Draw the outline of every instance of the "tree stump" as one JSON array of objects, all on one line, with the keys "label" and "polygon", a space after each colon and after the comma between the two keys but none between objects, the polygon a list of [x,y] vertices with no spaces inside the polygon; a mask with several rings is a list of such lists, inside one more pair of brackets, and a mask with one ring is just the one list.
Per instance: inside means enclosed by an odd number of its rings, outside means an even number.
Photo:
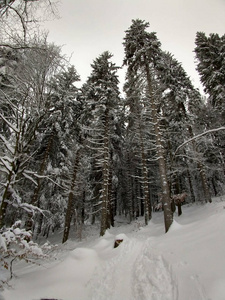
[{"label": "tree stump", "polygon": [[121,244],[119,243],[123,242],[123,239],[118,239],[116,240],[115,240],[114,244],[114,248],[116,248]]}]

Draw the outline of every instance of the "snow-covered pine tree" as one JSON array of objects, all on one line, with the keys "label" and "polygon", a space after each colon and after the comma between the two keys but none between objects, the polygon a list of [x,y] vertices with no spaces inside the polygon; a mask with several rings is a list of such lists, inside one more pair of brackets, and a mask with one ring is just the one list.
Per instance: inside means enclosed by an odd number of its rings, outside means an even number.
[{"label": "snow-covered pine tree", "polygon": [[141,72],[144,74],[147,84],[147,96],[149,100],[151,112],[151,120],[154,125],[153,131],[155,136],[155,141],[157,154],[157,158],[159,165],[159,171],[161,183],[162,195],[164,210],[165,231],[168,231],[173,221],[173,214],[171,210],[170,195],[170,190],[166,167],[166,161],[164,145],[160,124],[160,118],[158,113],[159,103],[159,99],[157,82],[155,80],[155,76],[156,66],[160,58],[161,54],[160,42],[158,40],[154,32],[150,33],[147,30],[150,24],[138,19],[136,20],[132,20],[132,24],[126,32],[126,35],[124,39],[124,43],[125,54],[124,63],[128,68],[128,72],[134,73]]},{"label": "snow-covered pine tree", "polygon": [[[150,115],[149,117],[148,105],[146,102],[145,92],[146,88],[141,75],[133,74],[128,70],[124,87],[124,91],[126,92],[126,103],[127,118],[126,143],[130,146],[127,154],[128,174],[128,185],[131,190],[127,191],[128,196],[130,219],[134,214],[134,208],[142,205],[144,206],[145,224],[147,225],[149,220],[151,219],[151,208],[152,206],[150,197],[148,158],[149,150],[152,146],[149,138],[151,129],[151,125],[149,125]],[[133,167],[138,168],[142,176],[136,176],[136,180],[139,182],[142,191],[141,195],[136,194],[135,198],[131,197],[132,193],[132,186],[131,183],[135,176],[135,170],[133,171]],[[133,157],[132,168],[130,164],[130,157]],[[137,205],[139,201],[141,205]]]},{"label": "snow-covered pine tree", "polygon": [[[201,126],[195,124],[196,119],[196,115],[193,113],[199,111],[202,104],[202,100],[199,91],[194,88],[189,78],[180,63],[169,53],[162,53],[161,62],[158,67],[158,75],[163,91],[161,110],[163,114],[166,129],[168,136],[167,140],[169,141],[168,148],[171,154],[168,156],[172,158],[169,163],[173,177],[176,180],[171,182],[172,186],[171,187],[173,193],[178,194],[182,192],[185,188],[184,176],[181,176],[182,172],[185,172],[188,179],[191,198],[195,199],[192,181],[190,176],[191,164],[190,160],[186,157],[192,158],[192,160],[198,169],[201,180],[202,186],[200,189],[203,190],[203,196],[206,202],[211,200],[204,163],[203,157],[201,158],[199,147],[196,147],[196,141],[193,142],[191,152],[190,154],[190,148],[183,149],[183,155],[178,155],[175,160],[173,154],[177,147],[186,140],[194,135],[194,132],[199,132]],[[192,116],[188,110],[188,105],[190,101],[195,106],[195,110],[192,109]],[[176,161],[176,166],[174,165]]]},{"label": "snow-covered pine tree", "polygon": [[84,124],[84,129],[86,133],[89,145],[89,149],[92,149],[92,155],[95,171],[93,176],[96,186],[98,187],[94,194],[98,201],[96,205],[100,206],[101,218],[101,224],[100,235],[104,235],[106,229],[110,227],[112,210],[111,211],[112,195],[111,184],[116,175],[112,169],[113,159],[116,153],[113,147],[113,141],[116,137],[116,124],[118,120],[119,103],[120,101],[118,83],[119,83],[117,73],[118,68],[115,64],[111,62],[112,55],[107,50],[92,62],[92,72],[82,89],[86,108],[86,112]]},{"label": "snow-covered pine tree", "polygon": [[204,87],[206,93],[209,94],[209,99],[213,107],[217,108],[223,112],[225,111],[225,103],[224,99],[225,95],[225,85],[224,87],[225,79],[225,66],[224,62],[225,58],[225,35],[220,36],[217,34],[211,34],[207,37],[204,32],[197,32],[196,36],[195,45],[196,43],[195,52],[197,60],[197,70],[199,73],[201,81]]},{"label": "snow-covered pine tree", "polygon": [[[217,34],[213,33],[208,36],[208,38],[204,32],[197,32],[196,36],[195,45],[196,43],[195,52],[197,60],[197,69],[199,73],[201,81],[206,92],[209,96],[209,103],[208,108],[212,111],[209,111],[209,115],[211,115],[212,121],[212,125],[215,129],[225,125],[225,57],[225,35],[220,36]],[[221,164],[223,165],[224,175],[225,173],[225,134],[224,129],[223,131],[215,132],[213,137],[214,143],[216,147],[220,157],[222,159]]]},{"label": "snow-covered pine tree", "polygon": [[31,195],[30,203],[48,211],[47,219],[43,214],[38,214],[34,219],[34,225],[31,221],[32,216],[30,215],[26,223],[28,229],[35,229],[35,235],[38,236],[41,231],[47,235],[50,228],[54,231],[54,228],[62,225],[64,217],[63,212],[64,211],[63,202],[66,197],[66,192],[62,188],[62,184],[67,191],[71,180],[71,175],[73,167],[74,156],[77,148],[76,144],[79,138],[79,128],[77,121],[80,111],[80,105],[76,99],[77,97],[78,89],[74,84],[80,79],[73,65],[68,67],[64,64],[61,70],[55,74],[47,83],[46,89],[48,90],[47,98],[48,100],[48,117],[43,120],[42,125],[37,131],[37,137],[36,141],[39,145],[35,144],[38,150],[33,158],[32,165],[36,171],[38,177],[36,186],[34,187],[34,191]]},{"label": "snow-covered pine tree", "polygon": [[[186,171],[188,172],[188,166],[185,162],[184,157],[177,156],[175,160],[173,154],[176,148],[183,142],[186,137],[186,128],[189,123],[188,117],[185,112],[185,108],[188,99],[187,92],[192,86],[190,81],[181,65],[173,56],[173,55],[167,52],[162,52],[161,58],[157,66],[157,75],[162,94],[160,108],[162,119],[161,123],[164,129],[164,136],[166,145],[167,159],[167,163],[170,176],[170,186],[172,195],[181,193],[183,189],[187,189],[184,179]],[[193,192],[191,197],[194,197]],[[190,186],[191,188],[191,181]]]}]

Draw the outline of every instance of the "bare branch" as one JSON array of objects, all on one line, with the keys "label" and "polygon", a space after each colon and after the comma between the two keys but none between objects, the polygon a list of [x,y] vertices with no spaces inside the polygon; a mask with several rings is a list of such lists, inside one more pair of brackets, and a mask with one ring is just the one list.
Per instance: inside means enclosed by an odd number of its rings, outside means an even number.
[{"label": "bare branch", "polygon": [[11,6],[9,8],[13,10],[19,17],[23,28],[23,32],[24,42],[26,42],[26,30],[27,32],[26,27],[23,16],[19,13],[19,11]]},{"label": "bare branch", "polygon": [[15,1],[16,0],[11,0],[6,4],[7,3],[2,3],[0,6],[0,10],[1,16],[0,14],[1,17],[6,14],[8,10]]}]

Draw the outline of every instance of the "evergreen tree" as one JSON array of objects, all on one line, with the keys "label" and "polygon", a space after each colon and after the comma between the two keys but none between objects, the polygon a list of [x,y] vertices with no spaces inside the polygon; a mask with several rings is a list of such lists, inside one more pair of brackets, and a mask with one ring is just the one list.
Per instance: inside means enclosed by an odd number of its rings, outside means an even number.
[{"label": "evergreen tree", "polygon": [[150,118],[149,106],[146,102],[147,98],[145,96],[145,92],[143,94],[143,90],[145,91],[145,87],[142,76],[138,75],[134,76],[127,71],[127,81],[124,87],[126,94],[126,99],[127,119],[126,142],[129,146],[129,153],[127,156],[127,160],[128,168],[133,177],[135,177],[135,169],[134,172],[129,164],[130,158],[131,156],[133,159],[133,167],[134,167],[140,170],[141,176],[137,176],[136,178],[139,182],[142,191],[142,195],[135,195],[135,200],[130,195],[132,191],[131,178],[129,178],[128,183],[128,187],[130,184],[130,190],[128,190],[128,195],[130,209],[129,210],[131,220],[134,215],[133,208],[139,206],[137,203],[139,198],[143,201],[145,220],[146,226],[151,218],[151,207],[149,181],[149,175],[148,160],[149,148],[153,148],[150,144],[149,137],[149,130],[151,129],[151,125],[149,123]]},{"label": "evergreen tree", "polygon": [[166,167],[166,162],[164,145],[160,125],[160,117],[158,113],[159,103],[159,97],[157,83],[155,80],[156,67],[161,55],[160,43],[157,38],[155,33],[150,33],[146,31],[150,24],[138,19],[132,21],[132,24],[126,32],[124,40],[125,55],[124,64],[128,66],[128,72],[134,73],[141,72],[144,74],[147,84],[147,95],[150,103],[151,113],[151,120],[154,125],[154,129],[157,157],[159,165],[159,171],[161,183],[162,195],[164,210],[165,231],[167,232],[173,221],[173,215],[171,210],[170,191]]},{"label": "evergreen tree", "polygon": [[[100,200],[99,205],[101,205],[101,226],[100,235],[104,235],[106,229],[110,226],[110,222],[112,211],[111,207],[112,199],[112,179],[115,175],[112,168],[115,152],[113,140],[116,138],[116,124],[118,121],[117,113],[119,109],[119,99],[118,78],[116,74],[118,68],[111,60],[112,56],[107,50],[95,60],[92,65],[92,72],[83,88],[86,105],[86,125],[85,127],[91,149],[95,149],[93,160],[95,167],[98,170],[95,174],[95,182],[98,188],[94,195],[97,196],[100,191]],[[101,181],[100,185],[96,181]]]},{"label": "evergreen tree", "polygon": [[[43,209],[50,211],[52,218],[43,218],[43,214],[39,214],[36,225],[37,229],[37,236],[41,231],[41,227],[45,232],[45,227],[54,228],[56,222],[56,213],[59,219],[62,219],[63,211],[55,211],[56,207],[62,207],[60,203],[56,204],[56,197],[61,202],[64,197],[61,195],[63,191],[59,186],[65,186],[66,191],[70,184],[71,172],[73,175],[73,158],[78,148],[80,131],[78,123],[78,119],[80,115],[80,104],[77,100],[78,88],[74,85],[80,79],[73,65],[57,73],[47,84],[49,91],[48,100],[49,104],[49,118],[43,121],[42,128],[38,132],[40,146],[38,152],[35,157],[39,178],[33,194],[31,198],[31,203],[37,205]],[[46,177],[50,177],[52,181],[42,179]],[[40,191],[42,200],[40,202]],[[51,198],[54,193],[54,200]],[[46,224],[42,226],[44,220]]]},{"label": "evergreen tree", "polygon": [[[166,121],[167,132],[170,136],[166,139],[169,140],[168,150],[172,153],[185,140],[191,137],[193,137],[194,133],[198,133],[201,128],[199,124],[196,124],[196,115],[199,113],[202,102],[200,94],[193,86],[185,71],[175,58],[170,53],[163,53],[160,66],[158,68],[161,85],[164,89],[161,106],[164,118],[164,122]],[[193,161],[197,166],[201,180],[204,197],[206,202],[211,200],[203,158],[200,157],[200,149],[196,146],[196,142],[193,142],[192,153],[190,153],[190,148],[183,150],[183,156],[175,158],[177,165],[175,170],[171,170],[174,180],[172,180],[172,191],[176,194],[181,193],[184,188],[184,181],[182,187],[182,179],[181,172],[185,171],[186,175],[189,179],[189,186],[191,194],[191,198],[195,199],[193,188],[193,186],[190,175],[190,160],[184,159],[186,157],[193,157]],[[192,116],[188,110],[188,106],[192,102],[196,108],[192,108]],[[172,154],[172,160],[170,164],[175,162]],[[174,136],[174,132],[177,132],[176,136]],[[180,167],[177,168],[179,163]]]},{"label": "evergreen tree", "polygon": [[[214,128],[224,126],[225,122],[225,54],[225,35],[220,36],[217,34],[211,34],[207,37],[204,32],[197,32],[196,37],[195,44],[196,42],[195,52],[197,60],[197,69],[199,73],[201,81],[204,87],[205,91],[209,96],[208,113],[211,119],[210,125]],[[225,136],[224,131],[214,133],[213,137],[214,143],[217,149],[218,157],[222,158],[221,163],[223,166],[223,171],[225,175],[225,142],[224,144]],[[207,123],[209,123],[209,119]]]},{"label": "evergreen tree", "polygon": [[217,34],[210,34],[208,38],[203,32],[197,32],[196,37],[195,44],[196,42],[195,52],[197,60],[197,69],[199,73],[201,81],[204,87],[206,93],[208,93],[210,101],[213,107],[216,107],[224,113],[225,109],[225,103],[224,99],[225,95],[225,85],[224,87],[225,79],[225,66],[224,62],[225,58],[225,35],[221,36],[221,37]]}]

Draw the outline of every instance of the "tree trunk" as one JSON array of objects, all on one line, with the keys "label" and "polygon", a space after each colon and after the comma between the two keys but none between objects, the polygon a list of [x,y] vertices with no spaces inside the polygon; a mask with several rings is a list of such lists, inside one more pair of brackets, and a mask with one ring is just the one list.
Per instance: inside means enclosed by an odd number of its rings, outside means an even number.
[{"label": "tree trunk", "polygon": [[201,182],[202,180],[203,193],[204,191],[205,201],[206,203],[209,202],[211,203],[212,201],[208,185],[207,180],[206,174],[202,163],[200,162],[198,162],[198,169],[200,174]]},{"label": "tree trunk", "polygon": [[110,226],[114,226],[114,207],[112,191],[112,169],[113,168],[109,167],[109,172],[108,189],[108,209],[107,228],[110,228]]},{"label": "tree trunk", "polygon": [[[47,161],[52,145],[54,136],[54,132],[52,132],[49,138],[47,146],[45,150],[44,156],[40,167],[39,173],[38,175],[42,177],[46,169],[46,165]],[[35,189],[30,203],[31,205],[35,205],[38,207],[40,207],[40,201],[38,201],[38,199],[41,187],[41,184],[43,180],[42,178],[37,178],[37,185]],[[33,230],[33,226],[34,226],[32,218],[33,217],[33,213],[31,212],[29,213],[28,214],[27,219],[25,223],[26,230]],[[38,227],[40,225],[39,223]],[[41,230],[41,228],[38,229]]]},{"label": "tree trunk", "polygon": [[20,141],[21,135],[21,128],[19,132],[20,133],[16,133],[16,138],[14,150],[13,154],[13,158],[10,166],[11,168],[9,171],[7,179],[7,183],[5,185],[5,189],[3,193],[2,200],[0,208],[0,230],[5,224],[5,218],[8,205],[8,201],[12,195],[13,191],[12,189],[13,187],[13,183],[15,182],[19,172],[18,171],[20,165],[20,161],[17,158],[19,154],[18,148],[19,148]]},{"label": "tree trunk", "polygon": [[141,174],[142,180],[141,184],[143,191],[143,200],[144,208],[145,224],[148,225],[148,221],[151,219],[152,215],[151,207],[150,202],[150,196],[148,178],[148,172],[146,158],[146,152],[144,144],[144,136],[142,128],[143,126],[141,119],[140,103],[136,102],[136,106],[137,124],[139,136],[139,140],[141,156]]},{"label": "tree trunk", "polygon": [[144,208],[145,220],[145,224],[148,225],[148,222],[151,218],[151,209],[149,212],[149,207],[152,207],[149,205],[150,197],[148,181],[148,172],[147,167],[146,160],[143,143],[141,138],[141,152],[142,168],[143,186],[143,198]]},{"label": "tree trunk", "polygon": [[[207,181],[207,177],[205,172],[204,167],[202,162],[198,160],[197,162],[197,166],[199,171],[202,184],[203,191],[205,199],[205,202],[209,202],[211,203],[212,201],[208,185]],[[190,127],[189,125],[188,129],[191,137],[195,137],[194,136],[191,125]],[[198,151],[196,149],[196,144],[194,139],[192,142],[192,143],[194,151]]]},{"label": "tree trunk", "polygon": [[195,196],[192,182],[191,178],[191,174],[189,170],[188,163],[186,162],[186,158],[185,160],[187,167],[187,174],[190,191],[192,204],[193,203],[196,201],[195,199]]},{"label": "tree trunk", "polygon": [[6,212],[8,204],[8,201],[7,201],[10,197],[11,196],[10,187],[11,179],[13,175],[13,174],[12,170],[9,174],[8,179],[8,184],[7,184],[2,198],[2,202],[0,208],[0,230],[5,224],[5,220]]},{"label": "tree trunk", "polygon": [[70,228],[71,221],[73,212],[74,204],[74,189],[75,187],[77,174],[79,162],[80,162],[80,153],[81,149],[78,149],[76,154],[76,158],[75,160],[73,174],[72,178],[70,191],[69,193],[67,207],[65,219],[64,230],[63,236],[62,243],[64,243],[68,240]]},{"label": "tree trunk", "polygon": [[178,215],[179,217],[182,213],[181,203],[179,203],[177,204],[178,210]]},{"label": "tree trunk", "polygon": [[161,132],[160,129],[159,120],[157,112],[156,98],[153,94],[153,90],[151,76],[149,66],[146,60],[145,62],[145,67],[147,78],[148,89],[151,106],[152,115],[152,119],[154,126],[154,130],[156,141],[156,149],[158,158],[160,178],[162,191],[162,198],[164,213],[164,217],[165,231],[166,233],[169,229],[173,221],[173,214],[171,209],[170,190],[168,182],[166,167],[166,164],[164,155],[164,149]]},{"label": "tree trunk", "polygon": [[83,225],[85,221],[85,199],[86,195],[85,191],[83,191],[82,196],[82,200],[81,215],[81,221]]},{"label": "tree trunk", "polygon": [[102,171],[103,175],[103,182],[101,198],[102,197],[101,217],[101,221],[100,236],[104,235],[106,230],[108,227],[108,219],[109,199],[109,170],[110,166],[109,165],[110,161],[109,148],[109,119],[108,110],[106,110],[105,115],[105,124],[104,143],[103,148],[104,154],[104,158]]},{"label": "tree trunk", "polygon": [[37,240],[40,233],[41,233],[42,229],[42,225],[44,217],[42,213],[38,213],[37,222],[37,228],[38,229],[34,230],[35,234],[34,239],[35,239]]},{"label": "tree trunk", "polygon": [[126,167],[128,175],[126,173],[126,182],[127,180],[126,189],[127,201],[128,205],[129,215],[129,219],[130,223],[131,223],[134,217],[134,206],[133,199],[132,182],[132,172],[131,163],[130,154],[127,148],[126,159]]}]

